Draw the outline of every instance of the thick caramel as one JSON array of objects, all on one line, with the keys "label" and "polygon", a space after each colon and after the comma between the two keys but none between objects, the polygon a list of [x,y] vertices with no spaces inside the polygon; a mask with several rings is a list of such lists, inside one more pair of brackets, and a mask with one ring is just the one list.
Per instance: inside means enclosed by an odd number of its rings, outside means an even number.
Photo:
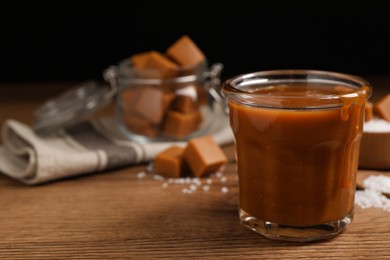
[{"label": "thick caramel", "polygon": [[307,109],[307,105],[321,106],[328,105],[329,101],[318,99],[313,102],[313,95],[320,97],[331,92],[346,92],[341,88],[312,85],[308,84],[300,86],[274,86],[261,90],[262,94],[272,95],[279,92],[284,96],[279,103],[280,108],[267,108],[267,106],[249,106],[229,100],[230,120],[236,141],[237,157],[240,191],[239,200],[240,208],[257,219],[293,226],[309,226],[339,220],[352,212],[354,204],[355,184],[358,163],[360,139],[362,132],[364,102],[357,102],[352,97],[334,108]]}]

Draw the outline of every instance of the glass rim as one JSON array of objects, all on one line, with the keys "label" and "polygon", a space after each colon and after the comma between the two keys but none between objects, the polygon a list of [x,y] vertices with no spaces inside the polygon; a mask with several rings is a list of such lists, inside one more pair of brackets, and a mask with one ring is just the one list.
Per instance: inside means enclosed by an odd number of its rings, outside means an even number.
[{"label": "glass rim", "polygon": [[287,109],[307,109],[337,107],[342,106],[343,100],[365,96],[365,100],[369,98],[372,92],[372,87],[370,83],[361,77],[350,74],[330,71],[320,70],[288,69],[283,70],[269,70],[246,73],[235,76],[225,81],[222,85],[221,92],[225,98],[230,98],[233,100],[246,105],[262,107],[276,107],[273,105],[269,105],[250,101],[252,97],[261,100],[259,98],[277,100],[287,99],[291,100],[296,99],[302,99],[302,96],[297,96],[285,95],[278,93],[273,93],[272,95],[261,93],[253,93],[244,89],[253,86],[262,87],[262,85],[277,84],[306,83],[321,83],[333,85],[339,85],[352,89],[343,93],[325,94],[318,96],[305,96],[307,100],[327,101],[327,104],[318,104],[310,106],[300,107],[280,107]]}]

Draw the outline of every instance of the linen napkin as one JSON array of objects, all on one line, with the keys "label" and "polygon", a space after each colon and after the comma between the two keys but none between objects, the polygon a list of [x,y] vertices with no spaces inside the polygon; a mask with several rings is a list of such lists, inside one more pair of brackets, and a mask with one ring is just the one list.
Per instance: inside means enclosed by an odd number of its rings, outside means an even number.
[{"label": "linen napkin", "polygon": [[[48,136],[42,137],[36,134],[31,127],[18,121],[11,119],[6,120],[2,126],[2,135],[3,145],[0,145],[0,172],[26,184],[34,185],[74,176],[99,172],[112,169],[134,165],[152,160],[156,154],[172,145],[184,146],[186,142],[159,142],[141,143],[125,140],[115,126],[114,118],[100,118],[98,119],[84,121]],[[233,142],[233,135],[228,124],[228,118],[223,116],[215,119],[219,121],[209,131],[219,145],[224,145]]]}]

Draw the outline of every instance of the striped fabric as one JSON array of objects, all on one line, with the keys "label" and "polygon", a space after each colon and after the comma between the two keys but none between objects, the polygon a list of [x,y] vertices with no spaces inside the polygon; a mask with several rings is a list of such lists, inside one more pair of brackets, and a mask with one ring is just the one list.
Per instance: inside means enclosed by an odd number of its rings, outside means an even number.
[{"label": "striped fabric", "polygon": [[[24,183],[32,185],[45,183],[84,174],[90,174],[121,167],[125,167],[152,160],[156,154],[174,144],[181,146],[186,144],[182,142],[139,143],[126,140],[114,129],[115,123],[110,119],[104,119],[83,122],[50,136],[40,137],[28,126],[15,120],[9,119],[2,124],[2,137],[3,143],[0,147],[0,172]],[[233,142],[233,136],[225,118],[223,118],[219,127],[210,131],[215,140],[221,145]]]}]

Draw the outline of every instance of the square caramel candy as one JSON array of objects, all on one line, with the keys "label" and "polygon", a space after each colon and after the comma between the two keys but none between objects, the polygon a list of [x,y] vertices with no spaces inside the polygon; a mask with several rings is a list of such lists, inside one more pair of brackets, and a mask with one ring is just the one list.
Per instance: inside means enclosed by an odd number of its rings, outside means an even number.
[{"label": "square caramel candy", "polygon": [[143,69],[148,70],[154,70],[159,72],[160,78],[165,79],[171,78],[177,76],[179,71],[179,66],[175,63],[166,57],[162,54],[156,51],[150,51],[143,67]]},{"label": "square caramel candy", "polygon": [[388,121],[390,121],[390,94],[387,94],[374,104],[373,108],[374,112],[375,113],[380,117]]},{"label": "square caramel candy", "polygon": [[189,141],[183,153],[184,158],[189,166],[191,170],[196,177],[201,177],[205,175],[213,173],[217,171],[224,165],[227,163],[227,158],[221,148],[214,140],[212,136],[205,136],[201,137],[195,138]]},{"label": "square caramel candy", "polygon": [[186,35],[185,35],[180,38],[174,43],[166,50],[166,55],[171,59],[181,66],[187,68],[193,68],[205,61],[205,56],[196,44]]},{"label": "square caramel candy", "polygon": [[156,155],[155,160],[154,158],[155,164],[155,169],[156,173],[165,177],[170,177],[177,178],[185,175],[189,170],[187,165],[183,158],[184,148],[177,146],[173,146],[168,148]]},{"label": "square caramel candy", "polygon": [[123,90],[121,94],[122,96],[121,102],[122,102],[123,111],[126,115],[126,113],[130,113],[132,114],[136,113],[135,106],[135,105],[137,102],[140,92],[142,91],[141,88],[128,88],[124,90]]},{"label": "square caramel candy", "polygon": [[187,85],[185,86],[179,86],[181,87],[176,86],[175,91],[175,98],[172,103],[172,109],[176,111],[178,111],[182,113],[188,113],[198,109],[198,101],[197,103],[198,94],[196,88],[196,86],[192,85]]},{"label": "square caramel candy", "polygon": [[165,122],[163,126],[163,132],[166,136],[177,139],[182,139],[198,129],[202,119],[200,112],[197,110],[186,114],[175,111],[168,111],[167,113]]},{"label": "square caramel candy", "polygon": [[151,123],[151,122],[144,118],[136,114],[125,114],[124,117],[124,122],[128,130],[132,132],[137,134],[146,136],[153,137],[157,136],[160,132],[158,126]]},{"label": "square caramel candy", "polygon": [[184,95],[176,95],[172,103],[172,109],[176,111],[178,111],[185,114],[189,113],[198,109],[198,104],[194,99],[193,97]]},{"label": "square caramel candy", "polygon": [[133,67],[137,69],[144,69],[147,61],[151,52],[152,51],[147,51],[149,52],[144,52],[135,54],[130,57],[130,61],[131,61]]},{"label": "square caramel candy", "polygon": [[160,124],[162,121],[165,113],[174,97],[174,93],[165,92],[158,88],[148,87],[144,87],[140,92],[137,97],[135,105],[135,109],[136,113],[142,116],[149,121],[154,124]]}]

